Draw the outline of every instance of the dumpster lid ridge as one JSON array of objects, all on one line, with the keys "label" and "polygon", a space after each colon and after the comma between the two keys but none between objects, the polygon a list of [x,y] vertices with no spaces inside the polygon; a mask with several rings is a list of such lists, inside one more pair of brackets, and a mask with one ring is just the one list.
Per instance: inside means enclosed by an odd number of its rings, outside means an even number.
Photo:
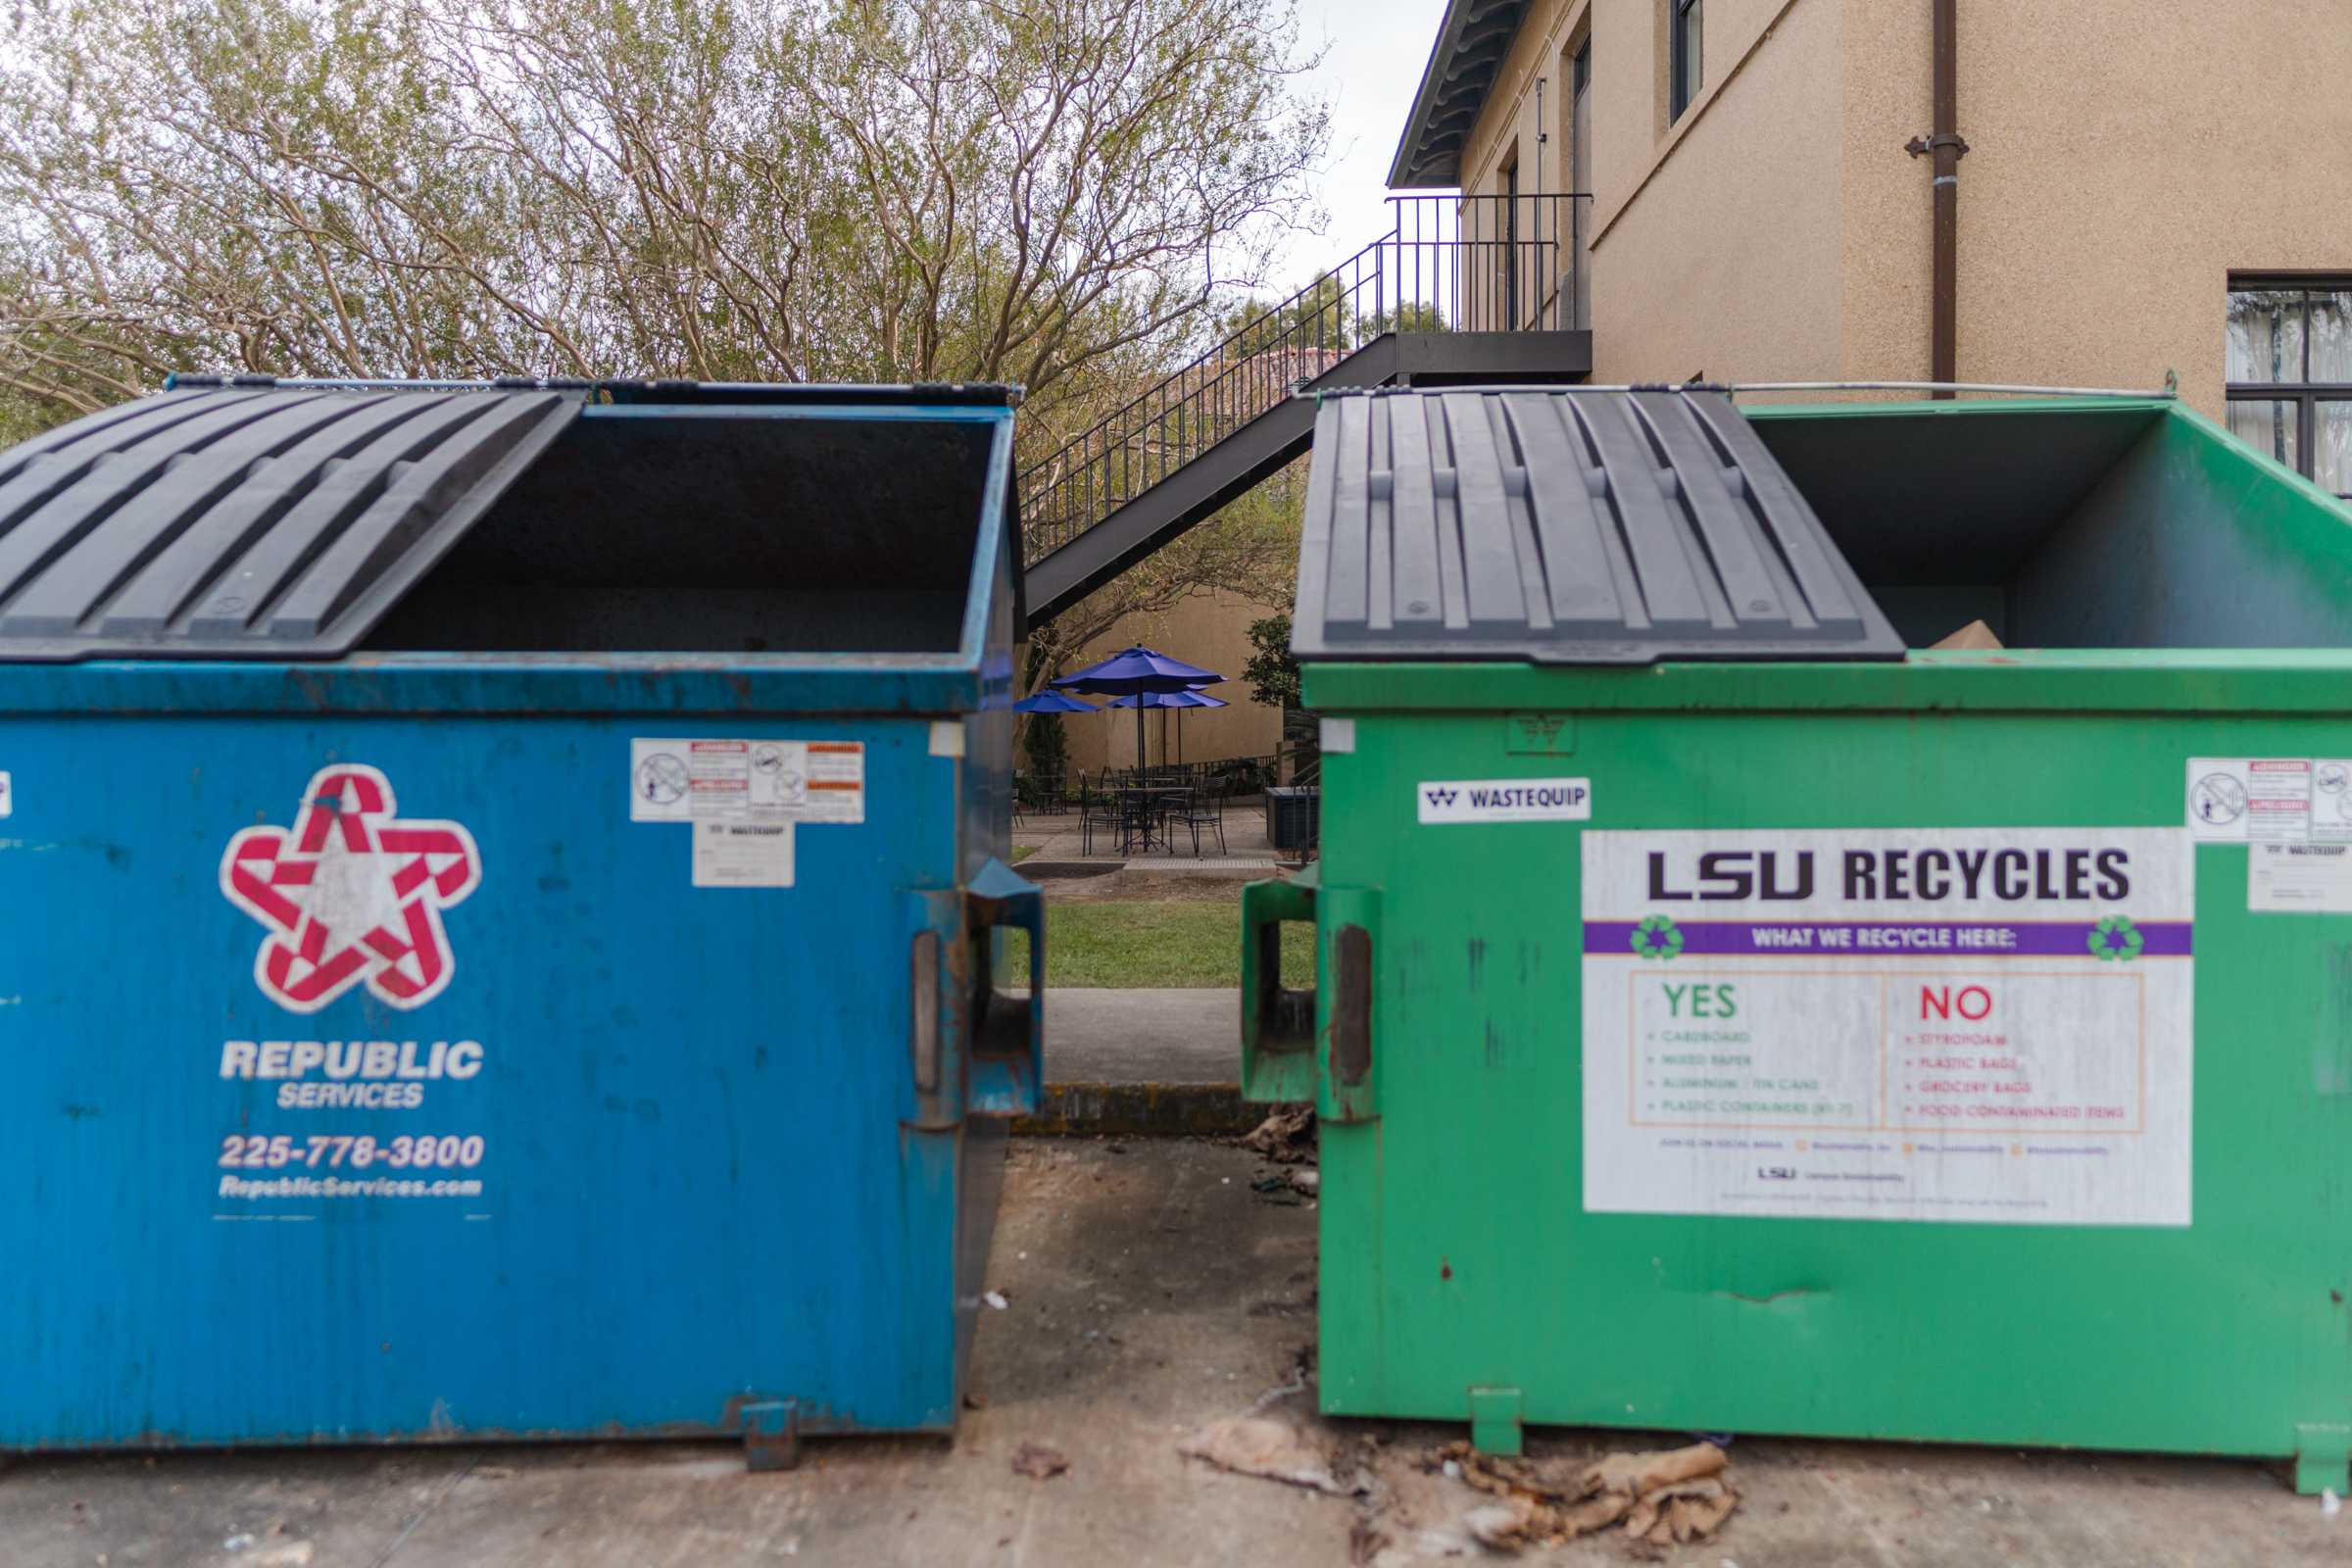
[{"label": "dumpster lid ridge", "polygon": [[326,659],[344,656],[574,418],[583,393],[567,388],[455,389],[281,385],[257,376],[216,386],[188,384],[72,422],[0,455],[0,661],[63,661],[92,658]]},{"label": "dumpster lid ridge", "polygon": [[1902,659],[1904,644],[1781,466],[1722,390],[1690,386],[1598,390],[1530,387],[1385,391],[1381,396],[1326,398],[1318,409],[1294,624],[1294,653],[1315,660],[1479,659],[1601,665],[1686,659]]}]

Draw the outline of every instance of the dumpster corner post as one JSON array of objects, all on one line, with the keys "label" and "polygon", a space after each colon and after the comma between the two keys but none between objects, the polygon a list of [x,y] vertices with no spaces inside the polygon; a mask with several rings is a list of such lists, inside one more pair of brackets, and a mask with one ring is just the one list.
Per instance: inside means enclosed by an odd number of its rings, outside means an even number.
[{"label": "dumpster corner post", "polygon": [[786,1399],[746,1404],[743,1411],[746,1468],[753,1472],[771,1472],[798,1468],[801,1458],[798,1400]]},{"label": "dumpster corner post", "polygon": [[2314,1495],[2330,1490],[2340,1495],[2352,1488],[2352,1427],[2341,1424],[2302,1424],[2296,1428],[2295,1490],[2299,1494]]},{"label": "dumpster corner post", "polygon": [[1479,1452],[1498,1456],[1519,1456],[1523,1451],[1522,1393],[1518,1388],[1472,1387],[1468,1392],[1471,1425],[1471,1445]]}]

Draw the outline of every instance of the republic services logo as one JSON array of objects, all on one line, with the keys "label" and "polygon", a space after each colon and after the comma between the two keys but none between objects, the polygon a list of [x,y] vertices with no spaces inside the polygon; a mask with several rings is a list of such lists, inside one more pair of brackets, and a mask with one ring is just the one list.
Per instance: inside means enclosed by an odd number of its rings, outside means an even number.
[{"label": "republic services logo", "polygon": [[254,962],[257,985],[278,1004],[297,1013],[316,1012],[364,981],[370,993],[390,1006],[415,1009],[442,992],[454,974],[455,958],[442,924],[442,911],[463,902],[480,883],[480,859],[468,830],[454,821],[399,819],[391,782],[372,765],[331,764],[315,774],[301,802],[291,833],[272,826],[248,827],[234,834],[220,864],[223,896],[268,929]]}]

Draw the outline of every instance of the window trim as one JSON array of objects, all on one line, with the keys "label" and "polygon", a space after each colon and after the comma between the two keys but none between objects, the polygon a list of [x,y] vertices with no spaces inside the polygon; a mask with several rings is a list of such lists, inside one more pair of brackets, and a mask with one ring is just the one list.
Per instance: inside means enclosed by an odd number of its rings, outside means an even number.
[{"label": "window trim", "polygon": [[[1669,47],[1668,74],[1668,126],[1678,123],[1703,92],[1703,0],[1666,0]],[[1694,9],[1698,12],[1695,27],[1691,20]]]},{"label": "window trim", "polygon": [[[2303,361],[2296,378],[2268,382],[2225,381],[2225,403],[2286,403],[2293,406],[2296,472],[2317,483],[2317,406],[2323,403],[2352,403],[2352,382],[2323,382],[2308,380],[2312,343],[2309,293],[2352,293],[2352,274],[2315,270],[2230,273],[2227,280],[2226,296],[2245,292],[2298,292],[2305,295],[2301,335]],[[2352,491],[2329,492],[2352,502]],[[2225,364],[2228,357],[2227,315],[2225,318]]]}]

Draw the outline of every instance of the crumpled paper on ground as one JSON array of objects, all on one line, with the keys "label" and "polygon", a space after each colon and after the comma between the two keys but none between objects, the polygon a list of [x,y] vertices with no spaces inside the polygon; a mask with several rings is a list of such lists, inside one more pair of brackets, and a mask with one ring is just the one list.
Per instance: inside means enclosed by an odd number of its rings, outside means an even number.
[{"label": "crumpled paper on ground", "polygon": [[1466,1484],[1499,1499],[1465,1514],[1461,1523],[1484,1546],[1508,1550],[1554,1544],[1617,1526],[1629,1542],[1662,1547],[1707,1538],[1730,1516],[1740,1497],[1724,1476],[1728,1460],[1723,1449],[1708,1442],[1653,1453],[1613,1453],[1597,1461],[1514,1458],[1488,1455],[1459,1441],[1441,1451],[1440,1460],[1453,1460]]},{"label": "crumpled paper on ground", "polygon": [[1271,1479],[1339,1496],[1355,1496],[1371,1493],[1375,1482],[1360,1466],[1341,1460],[1311,1442],[1293,1424],[1275,1417],[1251,1415],[1212,1421],[1178,1445],[1178,1451],[1232,1472]]},{"label": "crumpled paper on ground", "polygon": [[1285,1164],[1314,1160],[1317,1153],[1317,1135],[1314,1109],[1310,1104],[1273,1110],[1254,1130],[1237,1140],[1239,1146],[1252,1150],[1271,1162]]}]

